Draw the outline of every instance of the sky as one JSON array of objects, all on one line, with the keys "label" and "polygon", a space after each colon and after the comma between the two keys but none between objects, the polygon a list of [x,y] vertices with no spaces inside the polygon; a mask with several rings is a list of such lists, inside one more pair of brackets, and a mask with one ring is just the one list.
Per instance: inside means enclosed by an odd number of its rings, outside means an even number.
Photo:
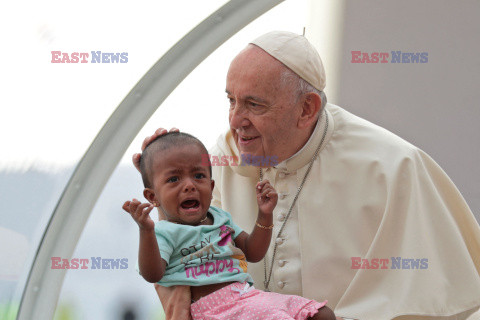
[{"label": "sky", "polygon": [[[71,166],[77,163],[107,119],[130,90],[152,65],[178,40],[211,13],[226,2],[217,0],[139,1],[133,6],[127,1],[85,1],[81,2],[48,1],[8,2],[8,8],[0,13],[0,26],[2,37],[8,48],[2,51],[0,83],[3,89],[3,100],[1,106],[0,147],[3,151],[0,160],[0,168],[20,169],[35,167],[54,169]],[[209,57],[171,94],[141,131],[120,163],[130,163],[131,154],[138,151],[145,136],[150,134],[158,127],[176,127],[198,136],[208,147],[213,146],[220,132],[228,128],[228,107],[224,91],[226,75],[230,61],[249,41],[266,32],[277,29],[301,33],[305,24],[306,0],[287,0],[242,30]],[[78,63],[52,63],[52,50],[66,53],[98,51],[116,53],[128,52],[128,62],[108,64]]]}]

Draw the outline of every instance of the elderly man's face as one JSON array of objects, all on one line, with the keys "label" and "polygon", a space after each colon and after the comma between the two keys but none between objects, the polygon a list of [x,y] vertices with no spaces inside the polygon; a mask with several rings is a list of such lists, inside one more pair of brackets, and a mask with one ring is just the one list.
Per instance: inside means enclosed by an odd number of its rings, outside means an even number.
[{"label": "elderly man's face", "polygon": [[231,130],[237,146],[241,153],[257,156],[277,156],[280,162],[287,159],[301,148],[298,144],[299,129],[297,125],[302,109],[297,100],[296,92],[292,85],[284,85],[281,80],[282,72],[286,69],[283,65],[260,48],[253,46],[249,46],[234,59],[227,74],[226,92],[230,102],[229,121]]}]

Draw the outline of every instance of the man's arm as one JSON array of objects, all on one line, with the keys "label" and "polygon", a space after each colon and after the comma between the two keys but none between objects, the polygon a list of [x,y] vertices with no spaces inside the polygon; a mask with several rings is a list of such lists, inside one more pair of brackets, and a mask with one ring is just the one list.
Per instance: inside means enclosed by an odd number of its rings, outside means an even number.
[{"label": "man's arm", "polygon": [[[154,286],[165,312],[166,320],[191,320],[190,310],[191,298],[190,286],[179,286],[165,287],[155,284]],[[160,136],[168,132],[165,128],[159,128],[154,133],[154,134],[145,138],[140,149],[143,151],[147,145]],[[140,162],[141,154],[137,153],[132,156],[132,161],[136,169],[140,172]],[[166,219],[160,209],[158,212],[159,220]],[[177,132],[180,130],[176,128],[171,128],[169,132]]]},{"label": "man's arm", "polygon": [[190,313],[191,297],[191,292],[189,286],[179,286],[165,287],[155,284],[155,289],[163,307],[165,312],[166,320],[191,320],[192,318]]}]

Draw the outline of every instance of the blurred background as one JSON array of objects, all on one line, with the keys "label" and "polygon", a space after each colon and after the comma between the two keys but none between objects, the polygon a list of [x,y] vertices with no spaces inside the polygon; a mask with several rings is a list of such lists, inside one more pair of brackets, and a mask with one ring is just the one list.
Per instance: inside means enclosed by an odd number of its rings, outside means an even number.
[{"label": "blurred background", "polygon": [[[451,2],[446,0],[390,1],[286,0],[247,26],[216,50],[178,86],[145,125],[128,149],[97,201],[71,258],[129,259],[127,269],[80,269],[67,271],[56,308],[55,319],[162,319],[161,307],[152,286],[144,281],[135,271],[138,245],[138,226],[120,209],[123,202],[134,197],[143,200],[141,179],[131,164],[131,154],[139,151],[143,138],[159,127],[177,127],[198,137],[209,147],[213,146],[219,134],[228,128],[228,103],[224,92],[226,75],[230,61],[251,40],[271,30],[285,30],[304,34],[318,49],[326,67],[328,100],[395,133],[429,153],[449,175],[466,199],[478,221],[480,212],[480,130],[478,124],[480,117],[480,60],[477,56],[480,51],[480,2],[476,0]],[[227,1],[214,0],[142,1],[88,1],[28,1],[3,4],[0,13],[0,33],[2,41],[0,83],[2,91],[0,138],[0,319],[14,319],[31,266],[46,226],[73,171],[98,132],[124,97],[156,61],[190,30]],[[128,63],[92,64],[51,63],[51,51],[74,52],[128,52]],[[352,51],[390,53],[389,63],[352,63]],[[429,54],[427,63],[391,63],[392,51]]]}]

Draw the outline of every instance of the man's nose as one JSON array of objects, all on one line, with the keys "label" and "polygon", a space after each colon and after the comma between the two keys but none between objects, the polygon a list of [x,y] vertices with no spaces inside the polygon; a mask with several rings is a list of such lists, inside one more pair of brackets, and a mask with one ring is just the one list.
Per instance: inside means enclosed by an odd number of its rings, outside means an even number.
[{"label": "man's nose", "polygon": [[233,129],[238,129],[242,127],[246,127],[250,125],[250,122],[248,113],[246,109],[242,106],[237,103],[234,107],[230,109],[229,119],[230,127]]}]

